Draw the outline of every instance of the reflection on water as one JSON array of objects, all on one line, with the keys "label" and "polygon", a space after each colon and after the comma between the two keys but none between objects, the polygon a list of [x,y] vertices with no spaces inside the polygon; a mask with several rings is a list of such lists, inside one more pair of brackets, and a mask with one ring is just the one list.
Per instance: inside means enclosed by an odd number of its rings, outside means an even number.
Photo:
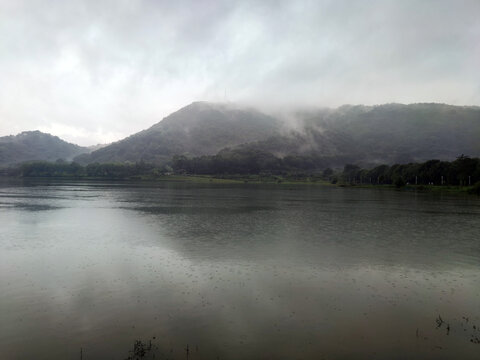
[{"label": "reflection on water", "polygon": [[[155,184],[88,182],[33,182],[0,184],[0,352],[5,359],[78,359],[82,347],[84,359],[125,359],[135,339],[155,339],[159,356],[185,360],[187,343],[190,359],[292,359],[366,359],[478,359],[480,347],[473,339],[480,338],[480,243],[480,202],[477,198],[377,190],[298,186]],[[435,321],[439,315],[445,323],[438,327]]]}]

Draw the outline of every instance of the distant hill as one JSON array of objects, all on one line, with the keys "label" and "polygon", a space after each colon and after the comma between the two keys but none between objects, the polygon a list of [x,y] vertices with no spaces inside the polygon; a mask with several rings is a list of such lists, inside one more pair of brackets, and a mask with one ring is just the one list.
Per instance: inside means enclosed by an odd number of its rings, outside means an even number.
[{"label": "distant hill", "polygon": [[319,126],[323,129],[342,135],[344,139],[348,139],[348,143],[344,144],[346,150],[350,146],[354,147],[359,159],[371,163],[407,163],[411,161],[423,162],[430,159],[451,160],[462,154],[473,156],[480,156],[480,107],[422,103],[406,105],[398,104],[390,104],[375,106],[343,106],[330,112],[322,112],[305,117],[306,126]]},{"label": "distant hill", "polygon": [[347,105],[334,109],[305,110],[277,117],[265,114],[255,109],[237,107],[232,105],[198,102],[187,106],[168,116],[150,128],[91,153],[76,158],[80,163],[140,161],[164,163],[176,155],[198,156],[215,154],[226,148],[255,150],[271,153],[278,157],[290,155],[309,155],[331,158],[335,165],[342,166],[345,161],[366,165],[400,163],[432,159],[451,160],[462,154],[480,157],[480,107],[468,106],[454,106],[442,104],[388,104],[375,106]]},{"label": "distant hill", "polygon": [[390,164],[426,161],[430,159],[451,160],[462,154],[476,157],[480,156],[480,107],[470,106],[456,106],[441,104],[388,104],[375,106],[345,105],[335,109],[304,110],[273,116],[252,108],[240,107],[235,105],[195,102],[170,115],[151,127],[117,142],[98,148],[86,148],[65,142],[58,137],[36,131],[26,132],[13,136],[0,137],[0,166],[35,160],[55,161],[60,158],[68,161],[73,159],[83,164],[93,163],[132,162],[142,161],[159,164],[166,164],[176,155],[194,156],[213,155],[221,152],[235,156],[235,151],[248,152],[270,153],[277,157],[301,155],[324,159],[321,163],[341,167],[347,162],[367,167],[382,163]]},{"label": "distant hill", "polygon": [[281,124],[279,120],[253,109],[247,109],[225,104],[214,104],[203,102],[195,102],[168,116],[148,129],[135,134],[96,151],[77,157],[76,161],[81,163],[139,161],[162,163],[169,160],[176,154],[201,155],[212,155],[224,148],[264,139],[278,132]]},{"label": "distant hill", "polygon": [[88,149],[77,145],[66,142],[55,136],[37,131],[28,131],[15,135],[0,137],[0,166],[5,166],[22,162],[35,160],[54,161],[58,159],[63,159],[68,161],[72,160],[75,156],[88,151]]},{"label": "distant hill", "polygon": [[336,109],[323,109],[299,112],[289,117],[295,119],[287,124],[290,130],[261,141],[242,145],[242,148],[251,148],[272,153],[278,156],[282,156],[294,154],[336,157],[365,165],[419,162],[431,159],[452,160],[463,153],[472,156],[480,156],[480,107],[464,107],[441,104],[386,104],[375,106],[360,106],[345,105]]}]

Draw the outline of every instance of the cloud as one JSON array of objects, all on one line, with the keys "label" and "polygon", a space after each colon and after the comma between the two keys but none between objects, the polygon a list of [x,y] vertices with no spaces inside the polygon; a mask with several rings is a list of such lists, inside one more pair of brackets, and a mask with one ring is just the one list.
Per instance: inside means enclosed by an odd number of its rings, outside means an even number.
[{"label": "cloud", "polygon": [[118,139],[150,126],[178,108],[197,100],[244,102],[266,107],[295,106],[336,106],[346,103],[375,104],[389,102],[439,102],[480,105],[480,42],[479,2],[475,0],[458,3],[451,1],[267,1],[114,1],[0,0],[0,136],[38,128],[49,129],[57,136],[86,145]]}]

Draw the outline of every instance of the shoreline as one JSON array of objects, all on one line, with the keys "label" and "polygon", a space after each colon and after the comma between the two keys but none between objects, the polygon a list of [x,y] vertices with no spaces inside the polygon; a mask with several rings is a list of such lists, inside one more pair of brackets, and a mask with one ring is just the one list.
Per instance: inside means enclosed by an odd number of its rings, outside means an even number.
[{"label": "shoreline", "polygon": [[148,176],[134,176],[122,178],[109,177],[65,176],[37,176],[33,177],[0,175],[0,179],[33,180],[70,180],[103,181],[124,182],[128,181],[141,182],[174,182],[178,183],[219,184],[242,184],[289,185],[301,185],[339,187],[344,188],[375,189],[383,189],[412,192],[411,191],[427,193],[426,192],[475,195],[473,192],[474,186],[431,185],[406,185],[402,187],[397,187],[392,184],[353,184],[339,183],[333,184],[329,181],[313,177],[307,177],[304,179],[295,179],[278,176],[244,175],[224,175],[220,176],[214,175],[170,175]]}]

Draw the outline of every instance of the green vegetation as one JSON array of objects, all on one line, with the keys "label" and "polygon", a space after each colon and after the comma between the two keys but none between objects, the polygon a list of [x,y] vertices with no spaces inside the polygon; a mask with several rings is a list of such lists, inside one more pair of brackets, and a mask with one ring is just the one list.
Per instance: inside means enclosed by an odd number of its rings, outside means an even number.
[{"label": "green vegetation", "polygon": [[480,159],[462,155],[455,160],[451,162],[436,160],[432,160],[422,163],[396,164],[391,166],[385,165],[381,165],[369,170],[350,164],[345,165],[344,169],[341,175],[341,179],[344,183],[351,184],[388,184],[400,187],[407,185],[437,185],[470,186],[480,180]]},{"label": "green vegetation", "polygon": [[327,157],[308,155],[303,156],[299,155],[291,155],[281,158],[275,156],[271,153],[264,151],[247,148],[238,148],[234,149],[225,149],[221,151],[216,155],[210,156],[204,156],[189,158],[185,156],[174,156],[171,163],[172,168],[178,173],[197,174],[236,174],[240,175],[253,174],[263,174],[290,175],[288,174],[305,175],[315,174],[321,172],[337,159],[333,160]]},{"label": "green vegetation", "polygon": [[280,127],[280,122],[274,118],[253,109],[241,109],[232,105],[220,104],[212,104],[204,102],[195,102],[173,113],[148,129],[142,131],[94,152],[77,157],[75,161],[84,164],[96,162],[102,163],[123,162],[127,161],[134,162],[143,161],[160,165],[166,164],[174,154],[189,154],[193,156],[215,154],[223,148],[235,146],[264,139],[278,132]]},{"label": "green vegetation", "polygon": [[471,194],[474,194],[480,196],[480,181],[477,181],[473,186],[472,188],[467,191]]},{"label": "green vegetation", "polygon": [[118,164],[113,163],[101,164],[95,163],[83,166],[75,162],[67,162],[59,160],[56,162],[36,161],[24,163],[17,167],[8,169],[6,175],[15,175],[25,177],[57,177],[80,178],[95,178],[118,179],[129,179],[160,175],[160,170],[152,165],[143,162],[135,163]]},{"label": "green vegetation", "polygon": [[[422,162],[430,159],[453,160],[462,152],[480,157],[480,108],[455,106],[440,104],[388,104],[376,106],[343,106],[336,109],[322,109],[287,114],[288,120],[267,115],[250,108],[239,108],[232,105],[205,103],[193,103],[170,115],[150,128],[92,153],[79,156],[74,160],[81,164],[143,161],[160,165],[166,165],[174,155],[183,155],[187,158],[197,158],[195,173],[206,172],[202,169],[216,153],[217,166],[222,153],[235,151],[239,154],[253,152],[264,158],[259,162],[268,161],[273,170],[278,169],[270,154],[282,159],[286,164],[289,160],[296,162],[292,167],[296,169],[331,167],[338,168],[347,163],[362,164],[366,167],[380,163],[390,164],[397,163]],[[309,163],[300,166],[299,161]],[[201,161],[201,156],[210,156]]]},{"label": "green vegetation", "polygon": [[189,173],[184,170],[179,171],[175,171],[169,166],[159,167],[149,164],[143,162],[122,164],[117,163],[103,164],[96,163],[83,166],[73,162],[58,161],[56,162],[35,161],[21,164],[20,166],[1,169],[0,174],[6,176],[29,177],[37,177],[91,179],[126,180],[147,180],[204,183],[283,183],[287,184],[298,183],[319,183],[328,184],[321,174],[316,174],[295,173],[280,175],[263,172],[253,173],[235,173],[220,172],[216,174],[199,174]]},{"label": "green vegetation", "polygon": [[268,153],[242,150],[227,150],[213,156],[190,158],[183,156],[174,156],[169,165],[159,166],[143,162],[131,163],[112,163],[102,164],[96,163],[83,166],[74,162],[59,161],[55,162],[29,162],[16,167],[4,169],[1,174],[13,176],[30,177],[81,178],[94,179],[175,181],[181,182],[230,183],[321,184],[336,184],[340,186],[381,186],[401,188],[414,186],[418,189],[459,191],[459,189],[474,194],[480,194],[480,159],[462,155],[452,162],[432,160],[422,163],[416,163],[388,165],[381,165],[371,169],[364,169],[352,164],[345,165],[343,171],[335,173],[331,168],[320,169],[321,162],[316,162],[311,157],[279,158]]},{"label": "green vegetation", "polygon": [[480,156],[480,107],[470,106],[454,106],[443,104],[421,103],[408,105],[396,104],[389,104],[374,106],[343,106],[328,113],[314,113],[307,121],[308,126],[320,126],[340,138],[338,143],[340,149],[350,148],[356,153],[347,152],[355,157],[354,163],[370,164],[374,162],[388,164],[404,164],[412,162],[423,162],[433,159],[447,160],[452,161],[460,154],[469,154],[473,156]]},{"label": "green vegetation", "polygon": [[81,147],[64,141],[57,137],[37,131],[30,131],[21,133],[15,136],[10,136],[0,137],[0,166],[11,165],[33,160],[54,161],[60,158],[68,160],[72,160],[75,156],[89,151],[87,148]]}]

